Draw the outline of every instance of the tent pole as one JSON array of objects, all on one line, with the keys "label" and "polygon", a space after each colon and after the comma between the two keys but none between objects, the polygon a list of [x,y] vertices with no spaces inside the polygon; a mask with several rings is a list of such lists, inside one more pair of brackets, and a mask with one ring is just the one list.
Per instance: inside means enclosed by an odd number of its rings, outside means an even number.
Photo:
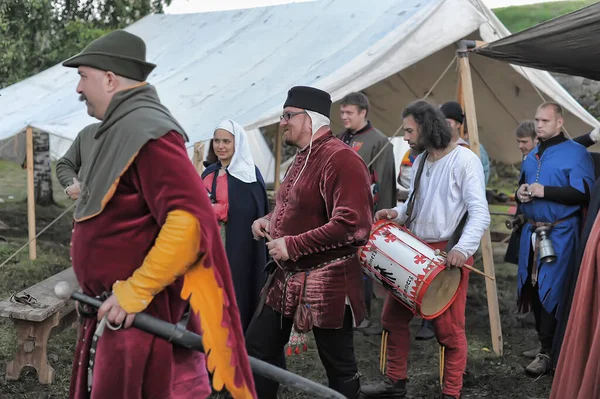
[{"label": "tent pole", "polygon": [[34,181],[34,171],[33,148],[33,136],[32,127],[28,126],[26,130],[26,152],[27,174],[27,185],[28,221],[29,249],[29,260],[36,260],[37,256],[36,249],[36,227],[35,204]]},{"label": "tent pole", "polygon": [[275,135],[275,166],[274,171],[275,169],[274,176],[274,192],[277,192],[280,186],[280,175],[282,156],[282,135],[278,128]]},{"label": "tent pole", "polygon": [[[468,56],[467,43],[461,41],[458,48],[459,67],[463,98],[465,106],[465,112],[468,125],[470,149],[480,158],[480,146],[473,89],[469,59]],[[491,332],[491,336],[493,349],[497,355],[501,356],[503,352],[503,341],[497,291],[496,281],[485,278]],[[490,232],[488,227],[484,233],[481,242],[484,269],[486,274],[495,278],[495,271]]]},{"label": "tent pole", "polygon": [[[463,92],[462,81],[460,73],[459,73],[458,77],[457,90],[457,101],[460,105],[463,110],[465,109],[464,99]],[[459,135],[463,140],[465,137],[465,123],[462,123],[460,128]]]}]

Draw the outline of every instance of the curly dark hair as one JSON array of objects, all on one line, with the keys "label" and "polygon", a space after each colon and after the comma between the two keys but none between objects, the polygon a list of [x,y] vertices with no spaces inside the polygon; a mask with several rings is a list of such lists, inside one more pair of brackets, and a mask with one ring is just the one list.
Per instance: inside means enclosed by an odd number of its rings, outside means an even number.
[{"label": "curly dark hair", "polygon": [[417,144],[419,151],[437,149],[435,150],[444,149],[450,144],[452,136],[451,130],[447,121],[443,113],[437,108],[425,101],[421,100],[417,100],[409,104],[402,113],[402,118],[412,116],[419,126],[419,132]]}]

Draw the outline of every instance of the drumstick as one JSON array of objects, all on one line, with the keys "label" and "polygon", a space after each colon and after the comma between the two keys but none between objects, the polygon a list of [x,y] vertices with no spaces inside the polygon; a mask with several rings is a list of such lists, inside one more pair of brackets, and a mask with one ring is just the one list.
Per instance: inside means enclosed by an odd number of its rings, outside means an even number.
[{"label": "drumstick", "polygon": [[262,229],[263,234],[264,234],[267,241],[273,241],[272,237],[265,231],[267,230]]},{"label": "drumstick", "polygon": [[466,264],[464,264],[463,267],[467,268],[467,269],[483,276],[491,280],[495,280],[495,278],[486,274],[483,272],[473,267]]}]

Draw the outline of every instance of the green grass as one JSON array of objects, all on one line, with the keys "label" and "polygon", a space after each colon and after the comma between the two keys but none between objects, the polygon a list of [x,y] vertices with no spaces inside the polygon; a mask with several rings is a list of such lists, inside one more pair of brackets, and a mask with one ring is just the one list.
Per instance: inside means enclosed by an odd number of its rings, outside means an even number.
[{"label": "green grass", "polygon": [[[0,301],[9,298],[11,294],[21,291],[71,266],[69,256],[71,229],[71,212],[60,219],[37,239],[37,257],[35,261],[30,260],[28,248],[24,249],[0,269]],[[55,369],[55,380],[52,385],[44,386],[39,384],[35,370],[30,367],[24,368],[18,381],[6,381],[0,378],[0,398],[28,399],[49,398],[63,398],[68,397],[69,382],[76,335],[75,329],[66,329],[61,333],[51,337],[48,343],[49,364]],[[25,190],[19,195],[18,189],[26,180],[23,170],[5,162],[0,162],[0,189],[6,198],[6,194],[15,195],[15,200],[0,203],[0,218],[10,229],[0,231],[6,242],[0,240],[0,263],[4,262],[27,242],[27,205],[23,202]],[[0,374],[4,375],[7,362],[13,359],[16,349],[16,333],[11,321],[3,318],[0,322]],[[45,207],[36,206],[36,228],[38,232],[45,227],[65,210],[57,206]],[[59,199],[59,194],[55,194],[55,199]],[[8,189],[8,183],[12,183]]]},{"label": "green grass", "polygon": [[500,20],[507,28],[510,32],[515,33],[549,20],[582,8],[596,2],[591,0],[579,0],[577,1],[565,1],[545,3],[522,6],[514,6],[495,9],[493,11]]},{"label": "green grass", "polygon": [[[6,203],[25,201],[27,197],[27,170],[16,163],[2,160],[0,160],[0,197],[6,202],[0,203],[0,207]],[[56,162],[52,162],[52,184],[54,199],[60,206],[68,206],[72,204],[71,200],[64,194],[63,189],[56,178],[55,171]],[[14,197],[11,199],[7,198],[10,196]]]}]

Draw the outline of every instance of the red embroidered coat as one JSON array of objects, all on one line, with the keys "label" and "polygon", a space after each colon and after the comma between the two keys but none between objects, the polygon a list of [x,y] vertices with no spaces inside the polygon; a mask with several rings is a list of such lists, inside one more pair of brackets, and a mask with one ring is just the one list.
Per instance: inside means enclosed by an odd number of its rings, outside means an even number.
[{"label": "red embroidered coat", "polygon": [[[373,207],[369,176],[365,163],[355,151],[329,132],[313,141],[311,150],[306,148],[299,152],[277,194],[275,210],[269,215],[271,236],[275,239],[284,236],[290,260],[280,263],[285,269],[306,271],[288,276],[287,282],[283,272],[278,270],[268,293],[266,304],[287,317],[292,318],[298,304],[302,286],[306,274],[306,294],[304,298],[313,317],[314,326],[322,328],[342,328],[346,299],[352,307],[355,323],[359,323],[364,318],[365,312],[362,268],[356,255],[357,249],[368,241],[372,223]],[[282,302],[285,284],[285,297]]]}]

